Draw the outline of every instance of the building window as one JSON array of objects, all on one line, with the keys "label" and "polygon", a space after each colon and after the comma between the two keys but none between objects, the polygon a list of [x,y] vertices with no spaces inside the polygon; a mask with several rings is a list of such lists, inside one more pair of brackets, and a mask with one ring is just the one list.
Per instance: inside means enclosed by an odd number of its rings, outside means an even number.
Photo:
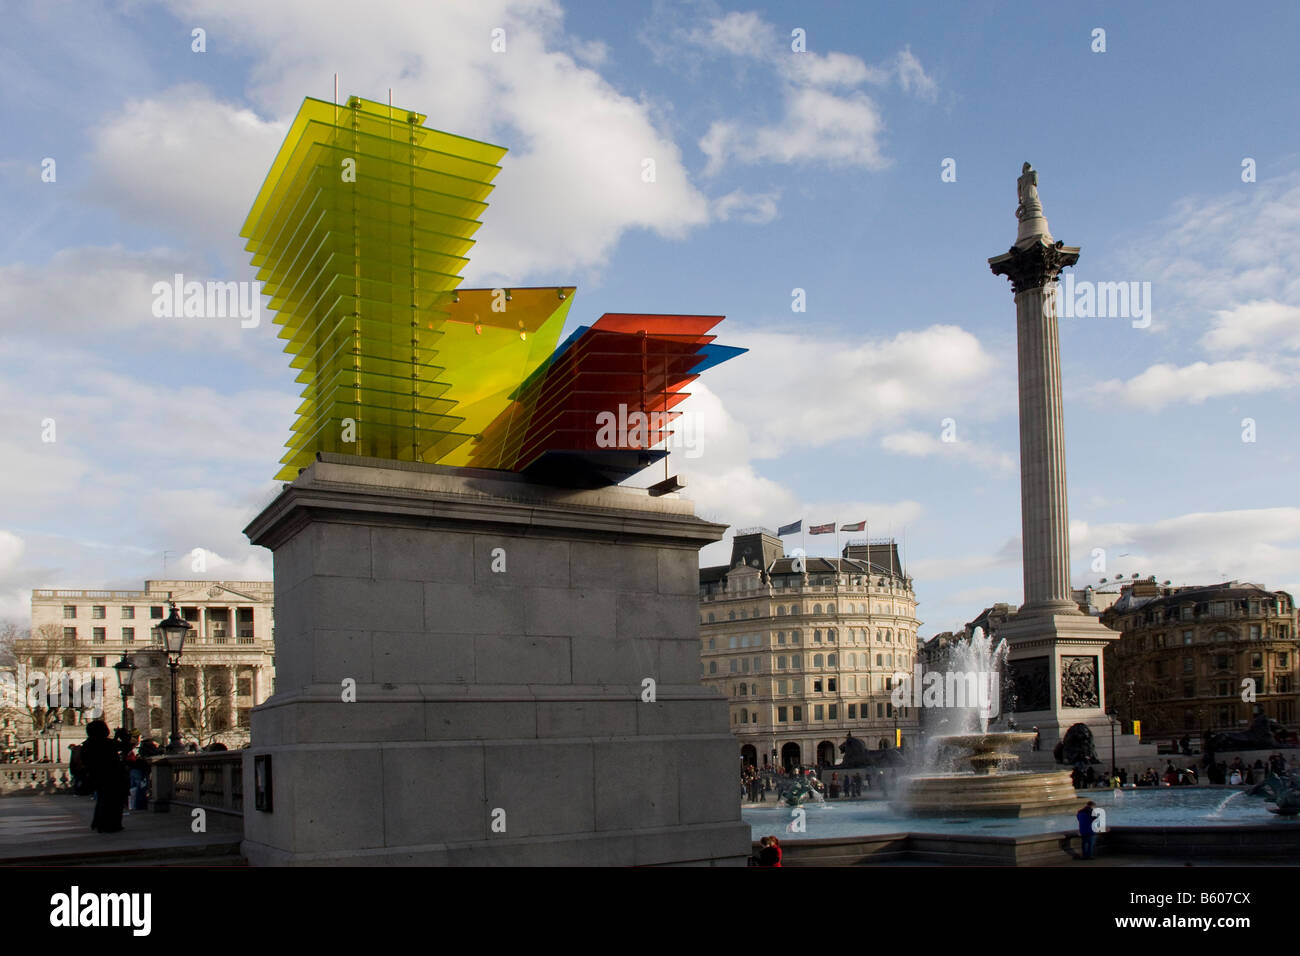
[{"label": "building window", "polygon": [[799,704],[792,707],[792,720],[795,722],[801,722],[803,719],[802,708]]},{"label": "building window", "polygon": [[120,618],[132,620],[136,617],[134,613],[135,609],[134,606],[122,606],[120,609]]},{"label": "building window", "polygon": [[1251,640],[1260,640],[1260,625],[1250,625],[1249,632],[1249,636]]},{"label": "building window", "polygon": [[777,669],[785,669],[787,665],[787,658],[783,655],[778,655],[777,660]]},{"label": "building window", "polygon": [[132,644],[134,643],[134,627],[121,627],[121,638],[123,643]]},{"label": "building window", "polygon": [[742,672],[747,673],[750,671],[750,662],[749,658],[743,658],[741,664],[742,662]]},{"label": "building window", "polygon": [[814,643],[822,643],[822,632],[819,628],[814,631]]},{"label": "building window", "polygon": [[791,664],[792,668],[796,669],[800,669],[802,666],[801,660],[801,655],[792,655],[791,660]]},{"label": "building window", "polygon": [[163,680],[160,678],[150,678],[148,681],[148,692],[150,697],[161,697],[163,693]]},{"label": "building window", "polygon": [[828,704],[828,719],[833,720],[837,720],[837,704]]},{"label": "building window", "polygon": [[777,641],[778,645],[784,645],[786,642],[786,636],[784,631],[779,631],[777,635]]},{"label": "building window", "polygon": [[827,633],[827,640],[830,642],[836,642],[837,637],[837,633],[835,629],[830,629]]},{"label": "building window", "polygon": [[106,628],[102,627],[96,627],[92,629],[93,635],[93,643],[106,643]]},{"label": "building window", "polygon": [[77,629],[74,627],[65,627],[63,630],[63,636],[65,640],[75,640],[77,636]]},{"label": "building window", "polygon": [[787,694],[787,681],[783,679],[777,681],[777,690],[778,694],[783,695]]},{"label": "building window", "polygon": [[152,643],[162,643],[162,637],[160,628],[156,627],[152,627],[150,630],[150,639]]},{"label": "building window", "polygon": [[1289,654],[1286,652],[1279,652],[1277,656],[1278,664],[1278,668],[1285,668],[1289,667]]},{"label": "building window", "polygon": [[1194,673],[1194,659],[1191,657],[1185,657],[1183,660],[1183,672],[1186,674]]},{"label": "building window", "polygon": [[1183,631],[1183,645],[1191,645],[1193,642],[1193,635],[1191,631]]},{"label": "building window", "polygon": [[715,623],[715,616],[713,612],[708,613],[708,623]]},{"label": "building window", "polygon": [[827,657],[827,666],[835,667],[837,658],[836,654],[829,654]]},{"label": "building window", "polygon": [[816,654],[813,658],[813,666],[819,668],[823,666],[823,654]]},{"label": "building window", "polygon": [[883,655],[878,653],[876,656],[876,666],[883,666]]},{"label": "building window", "polygon": [[734,658],[729,661],[729,673],[739,673],[739,668],[738,661]]},{"label": "building window", "polygon": [[1263,670],[1263,658],[1261,652],[1252,652],[1250,656],[1250,666],[1252,670]]},{"label": "building window", "polygon": [[160,620],[164,619],[163,606],[151,606],[150,611],[150,618]]},{"label": "building window", "polygon": [[709,674],[717,674],[717,661],[709,661]]},{"label": "building window", "polygon": [[848,719],[856,719],[856,713],[857,705],[851,702],[848,706]]},{"label": "building window", "polygon": [[823,682],[821,678],[817,678],[813,680],[813,692],[822,692],[823,688]]},{"label": "building window", "polygon": [[62,666],[67,667],[77,667],[77,657],[69,655],[62,657]]},{"label": "building window", "polygon": [[836,678],[831,677],[827,679],[827,688],[829,692],[836,692]]},{"label": "building window", "polygon": [[251,727],[251,708],[243,707],[238,708],[238,727],[242,729],[247,729]]},{"label": "building window", "polygon": [[814,713],[813,717],[814,721],[820,721],[824,720],[824,705],[816,704],[813,709]]},{"label": "building window", "polygon": [[787,707],[783,706],[777,706],[777,720],[782,723],[787,722],[788,716]]},{"label": "building window", "polygon": [[98,656],[96,657],[92,657],[92,667],[106,667],[106,657],[102,656]]},{"label": "building window", "polygon": [[801,631],[795,630],[791,632],[791,644],[799,644],[801,640]]},{"label": "building window", "polygon": [[104,619],[106,610],[105,606],[94,605],[96,606],[92,606],[92,619]]}]

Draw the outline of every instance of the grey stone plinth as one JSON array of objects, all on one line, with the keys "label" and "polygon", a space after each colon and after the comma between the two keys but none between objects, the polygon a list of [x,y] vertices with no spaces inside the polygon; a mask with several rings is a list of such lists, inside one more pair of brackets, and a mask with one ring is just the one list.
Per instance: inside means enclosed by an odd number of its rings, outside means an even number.
[{"label": "grey stone plinth", "polygon": [[[576,491],[543,486],[501,473],[323,455],[256,518],[245,533],[275,555],[277,692],[252,714],[252,746],[245,757],[245,857],[255,865],[604,865],[743,864],[750,853],[750,830],[740,821],[733,776],[734,750],[725,700],[699,683],[697,588],[698,548],[721,537],[725,527],[696,518],[690,501],[623,488]],[[272,810],[253,809],[253,761],[261,754],[272,755]]]}]

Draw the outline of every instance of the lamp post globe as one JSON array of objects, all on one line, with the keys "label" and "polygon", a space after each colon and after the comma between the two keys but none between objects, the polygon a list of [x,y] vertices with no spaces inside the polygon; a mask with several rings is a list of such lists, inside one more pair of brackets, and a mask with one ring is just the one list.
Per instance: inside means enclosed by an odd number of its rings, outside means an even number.
[{"label": "lamp post globe", "polygon": [[134,678],[137,667],[133,660],[124,653],[120,660],[113,666],[115,671],[122,699],[122,718],[121,727],[129,733],[132,729],[128,704],[132,694]]},{"label": "lamp post globe", "polygon": [[169,617],[158,625],[163,637],[171,680],[171,692],[172,728],[167,749],[167,753],[179,753],[183,750],[179,728],[179,712],[176,681],[180,658],[183,652],[184,642],[192,627],[179,613],[174,601],[169,601],[170,611]]}]

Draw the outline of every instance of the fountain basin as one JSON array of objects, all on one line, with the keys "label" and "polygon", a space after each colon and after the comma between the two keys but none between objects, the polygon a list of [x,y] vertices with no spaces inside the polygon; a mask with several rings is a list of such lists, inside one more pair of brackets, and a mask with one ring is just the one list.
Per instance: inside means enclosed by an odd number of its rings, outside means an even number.
[{"label": "fountain basin", "polygon": [[903,782],[903,789],[895,805],[898,811],[910,816],[927,817],[950,816],[1023,817],[1076,812],[1088,797],[1081,797],[1074,787],[1068,770],[1042,773],[1019,772],[954,774],[912,777]]}]

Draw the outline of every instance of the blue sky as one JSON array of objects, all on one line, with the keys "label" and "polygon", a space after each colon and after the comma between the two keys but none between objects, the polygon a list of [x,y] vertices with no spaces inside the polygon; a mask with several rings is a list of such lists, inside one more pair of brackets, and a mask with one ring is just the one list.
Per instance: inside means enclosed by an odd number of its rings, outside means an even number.
[{"label": "blue sky", "polygon": [[[203,281],[253,278],[236,231],[302,97],[354,93],[428,113],[428,125],[510,146],[465,282],[472,285],[577,283],[572,325],[612,311],[725,313],[721,339],[751,351],[705,376],[690,403],[698,453],[673,455],[703,516],[737,526],[869,519],[872,534],[904,535],[926,635],[964,623],[989,602],[1021,599],[1013,303],[1009,285],[985,264],[1015,239],[1016,176],[1031,160],[1054,236],[1082,248],[1076,281],[1150,283],[1151,323],[1143,329],[1121,315],[1061,320],[1075,585],[1133,572],[1189,583],[1234,577],[1300,590],[1296,404],[1300,365],[1300,145],[1294,46],[1300,9],[1266,2],[1242,13],[1208,4],[951,4],[567,3],[533,0],[391,4],[203,0],[99,5],[14,3],[0,44],[0,178],[7,228],[0,253],[0,617],[25,617],[31,587],[137,587],[169,558],[169,574],[233,578],[270,576],[270,556],[239,533],[267,499],[298,392],[269,320],[242,330],[237,319],[155,319],[150,286],[178,271]],[[209,552],[206,574],[190,571],[192,548]],[[206,30],[206,52],[192,51],[193,28]],[[705,564],[725,560],[725,544],[706,549]],[[792,290],[804,289],[807,311],[792,312]],[[41,181],[44,158],[56,160],[55,182]],[[655,159],[656,182],[641,179],[644,158]],[[490,49],[495,28],[505,29],[505,52]],[[944,159],[955,161],[956,181],[941,180]],[[806,51],[792,51],[793,30],[805,31]],[[943,420],[952,419],[957,441],[942,442]]]}]

